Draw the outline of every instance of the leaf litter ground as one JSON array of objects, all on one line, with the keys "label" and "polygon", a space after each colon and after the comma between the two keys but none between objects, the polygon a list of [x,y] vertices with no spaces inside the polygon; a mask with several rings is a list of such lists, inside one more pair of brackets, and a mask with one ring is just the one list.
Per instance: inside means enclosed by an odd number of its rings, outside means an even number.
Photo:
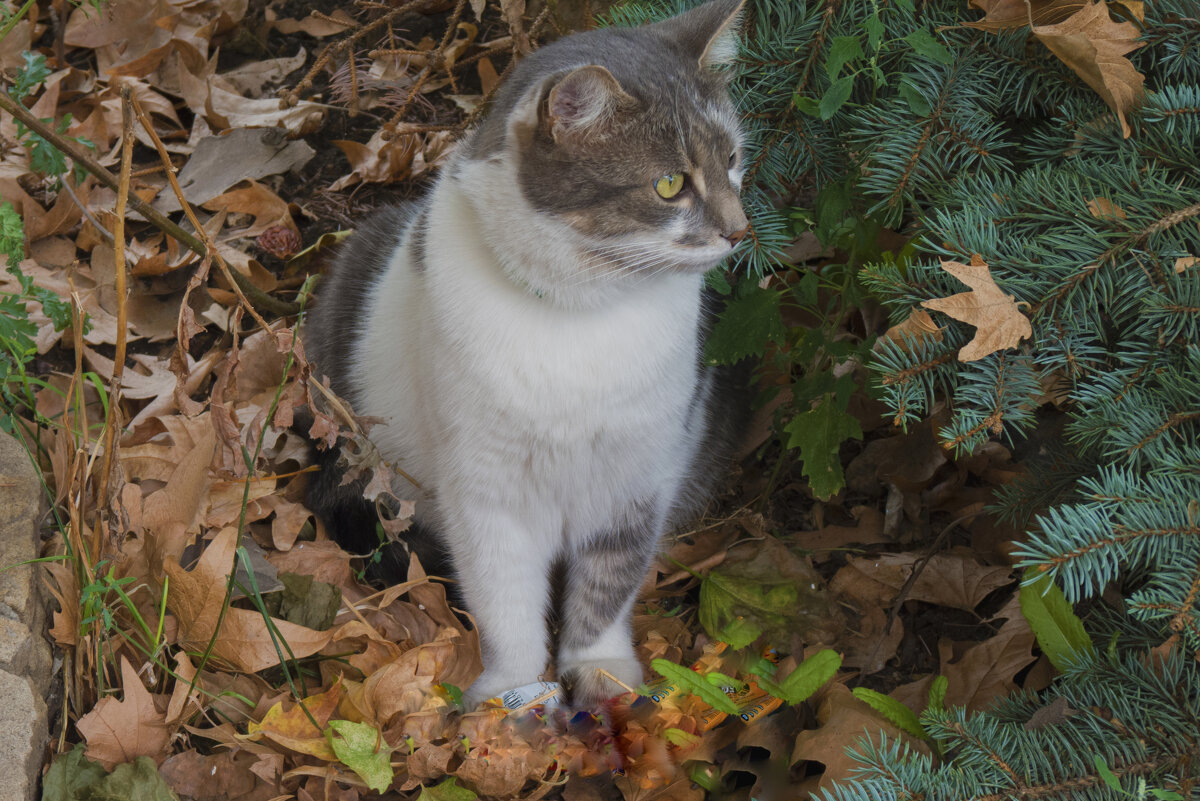
[{"label": "leaf litter ground", "polygon": [[[662,680],[590,713],[460,707],[460,693],[480,670],[478,640],[469,620],[448,601],[447,584],[413,563],[404,584],[379,590],[360,581],[361,563],[332,544],[302,503],[312,461],[309,439],[358,443],[351,465],[385,503],[391,474],[361,435],[368,425],[313,383],[292,315],[255,323],[231,278],[134,215],[116,219],[117,192],[91,179],[41,177],[32,170],[36,149],[7,115],[0,117],[0,191],[24,219],[29,254],[19,266],[35,283],[75,305],[76,323],[60,332],[33,302],[39,385],[17,423],[44,470],[60,523],[47,537],[47,576],[58,607],[50,634],[66,656],[51,705],[60,712],[46,798],[81,798],[82,788],[130,797],[215,799],[502,798],[617,799],[792,798],[827,786],[853,769],[845,750],[868,732],[926,747],[886,702],[865,703],[865,687],[920,712],[938,675],[946,677],[945,701],[977,709],[1016,687],[1042,688],[1052,673],[1020,613],[1007,551],[1013,532],[982,514],[993,489],[1022,471],[1012,453],[997,444],[958,460],[939,443],[937,419],[904,433],[889,426],[865,394],[856,408],[865,441],[842,446],[847,487],[828,501],[816,500],[800,465],[782,465],[764,413],[729,490],[691,530],[673,536],[645,581],[634,619],[639,651],[646,664],[683,666],[678,689]],[[181,220],[151,135],[134,123],[132,163],[121,165],[123,89],[146,111],[215,252],[261,294],[292,302],[339,236],[377,204],[417,195],[513,54],[560,24],[544,15],[512,29],[525,4],[506,1],[501,9],[428,2],[342,47],[385,10],[338,4],[130,1],[17,28],[0,50],[6,76],[21,68],[20,50],[48,55],[49,72],[27,102],[38,117],[67,119],[64,135],[88,139],[104,167],[127,174],[131,193]],[[790,697],[830,650],[841,670],[806,700]],[[332,44],[334,57],[289,107],[277,101]],[[131,289],[124,303],[117,292],[117,230],[122,230]],[[916,318],[893,338],[939,335],[929,315]],[[391,498],[388,531],[402,530],[412,505]],[[331,412],[299,422],[316,394]],[[122,426],[110,454],[103,448],[105,424]],[[118,395],[111,384],[117,352],[126,352]]]}]

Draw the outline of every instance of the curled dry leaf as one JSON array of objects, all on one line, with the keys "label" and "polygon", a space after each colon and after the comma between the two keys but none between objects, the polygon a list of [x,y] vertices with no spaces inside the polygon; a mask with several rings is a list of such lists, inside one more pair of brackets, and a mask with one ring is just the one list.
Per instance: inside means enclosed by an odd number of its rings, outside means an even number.
[{"label": "curled dry leaf", "polygon": [[1142,101],[1144,78],[1125,55],[1144,45],[1137,28],[1132,22],[1114,22],[1104,2],[1095,2],[1085,6],[1063,22],[1051,25],[1033,25],[1033,34],[1091,87],[1118,116],[1126,139],[1132,134],[1126,116]]},{"label": "curled dry leaf", "polygon": [[1014,297],[1003,292],[996,284],[986,263],[976,254],[969,265],[951,261],[942,261],[942,268],[959,280],[971,287],[971,291],[944,298],[933,299],[920,303],[924,307],[943,312],[949,316],[976,327],[976,335],[958,354],[959,361],[975,361],[1000,350],[1017,347],[1021,340],[1032,336],[1032,328],[1029,319],[1019,310]]},{"label": "curled dry leaf", "polygon": [[[192,571],[185,571],[174,558],[167,561],[163,568],[172,581],[169,603],[179,622],[178,638],[180,646],[195,651],[205,651],[213,637],[225,598],[226,585],[236,546],[236,531],[227,528],[214,538]],[[285,658],[301,658],[317,652],[330,641],[331,632],[319,632],[272,617],[272,627],[282,639],[276,651],[275,637],[258,611],[232,608],[227,610],[214,642],[212,653],[214,657],[242,671],[255,672],[279,664],[281,652]]]},{"label": "curled dry leaf", "polygon": [[907,318],[902,322],[888,329],[884,334],[880,341],[886,340],[894,342],[905,351],[910,351],[915,343],[921,343],[926,340],[941,342],[944,338],[941,329],[927,312],[914,307]]},{"label": "curled dry leaf", "polygon": [[123,701],[111,696],[101,699],[91,711],[78,720],[76,726],[87,742],[87,757],[110,770],[116,765],[132,761],[141,755],[158,760],[164,753],[170,738],[164,715],[155,704],[155,699],[146,689],[134,668],[126,658],[122,657],[121,664]]},{"label": "curled dry leaf", "polygon": [[341,149],[351,164],[352,171],[333,183],[329,189],[337,191],[359,182],[368,183],[386,183],[403,180],[411,175],[411,166],[414,157],[420,149],[420,137],[416,134],[401,134],[389,140],[384,138],[383,130],[375,132],[366,144],[345,140],[334,140],[333,143]]}]

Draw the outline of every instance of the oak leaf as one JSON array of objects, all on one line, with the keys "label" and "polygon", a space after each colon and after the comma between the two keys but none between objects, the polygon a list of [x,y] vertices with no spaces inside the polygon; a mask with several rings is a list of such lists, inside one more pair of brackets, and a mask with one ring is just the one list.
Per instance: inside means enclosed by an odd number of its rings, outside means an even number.
[{"label": "oak leaf", "polygon": [[[170,605],[178,620],[178,641],[184,648],[204,652],[213,640],[212,655],[241,671],[254,672],[279,664],[281,652],[285,658],[301,658],[317,652],[329,642],[332,633],[318,631],[273,618],[270,630],[259,611],[231,608],[226,611],[219,632],[216,628],[224,601],[228,577],[236,547],[236,531],[231,528],[219,533],[202,555],[195,569],[186,572],[174,558],[165,561],[164,568],[171,581]],[[271,628],[282,640],[277,651]]]},{"label": "oak leaf", "polygon": [[1096,2],[1085,6],[1063,22],[1050,25],[1032,25],[1034,35],[1091,87],[1116,114],[1121,123],[1124,136],[1128,138],[1132,132],[1125,115],[1139,104],[1143,95],[1144,78],[1125,55],[1145,44],[1139,40],[1139,29],[1131,22],[1114,22],[1105,3]]},{"label": "oak leaf", "polygon": [[1013,296],[1006,294],[996,285],[988,266],[975,254],[970,265],[952,261],[942,261],[942,268],[963,283],[971,287],[971,291],[944,298],[937,298],[922,302],[921,306],[945,313],[951,317],[976,327],[976,336],[957,354],[960,361],[975,361],[1000,350],[1017,347],[1021,340],[1032,336],[1032,328],[1029,319],[1020,311]]},{"label": "oak leaf", "polygon": [[118,764],[132,761],[141,756],[156,758],[164,753],[171,737],[163,713],[156,707],[154,698],[146,689],[134,668],[123,656],[121,662],[123,701],[111,696],[101,699],[91,711],[78,720],[76,726],[87,742],[87,758],[103,764],[108,771]]}]

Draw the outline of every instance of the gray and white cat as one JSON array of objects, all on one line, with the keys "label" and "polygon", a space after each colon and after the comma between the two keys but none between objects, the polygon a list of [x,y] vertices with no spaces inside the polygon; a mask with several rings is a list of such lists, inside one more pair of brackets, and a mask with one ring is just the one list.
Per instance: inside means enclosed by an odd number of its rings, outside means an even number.
[{"label": "gray and white cat", "polygon": [[[471,703],[538,680],[553,661],[575,704],[589,705],[621,692],[607,675],[634,687],[644,679],[632,645],[631,606],[665,529],[697,509],[733,449],[741,413],[721,407],[723,374],[702,364],[703,275],[731,252],[748,228],[738,194],[743,171],[738,121],[719,68],[736,54],[736,25],[742,0],[713,0],[679,16],[637,29],[616,28],[576,34],[540,49],[522,61],[499,92],[486,120],[461,143],[424,202],[411,209],[386,209],[359,227],[323,284],[303,337],[315,364],[358,414],[384,419],[370,434],[382,455],[420,483],[396,488],[398,497],[418,497],[417,518],[447,552],[481,636],[485,671],[467,692]],[[329,519],[339,517],[336,481],[324,480],[310,502]],[[545,619],[553,602],[561,625],[555,655]],[[374,539],[374,526],[351,536],[364,545]],[[562,590],[551,591],[558,570]]]}]

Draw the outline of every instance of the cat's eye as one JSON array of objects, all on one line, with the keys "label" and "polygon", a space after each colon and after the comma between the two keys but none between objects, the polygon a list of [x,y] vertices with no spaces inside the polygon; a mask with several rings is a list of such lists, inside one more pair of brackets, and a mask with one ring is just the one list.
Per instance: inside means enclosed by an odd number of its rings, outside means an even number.
[{"label": "cat's eye", "polygon": [[658,178],[654,182],[654,187],[657,194],[664,199],[671,199],[678,195],[684,186],[685,180],[684,174],[676,172],[664,175]]},{"label": "cat's eye", "polygon": [[738,161],[738,151],[733,151],[729,158],[729,169],[735,167]]}]

